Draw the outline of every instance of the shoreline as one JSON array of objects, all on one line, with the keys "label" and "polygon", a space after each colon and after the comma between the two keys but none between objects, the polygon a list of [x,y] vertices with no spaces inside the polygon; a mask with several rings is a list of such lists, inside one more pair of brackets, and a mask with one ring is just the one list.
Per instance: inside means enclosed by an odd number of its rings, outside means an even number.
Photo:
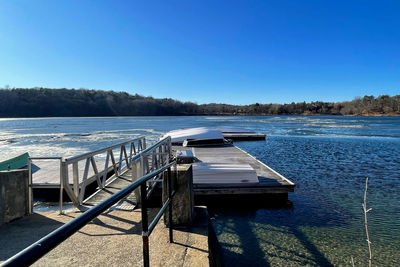
[{"label": "shoreline", "polygon": [[9,119],[33,119],[48,118],[46,119],[53,118],[116,118],[139,117],[190,117],[213,116],[247,116],[251,117],[260,116],[327,116],[342,117],[340,116],[347,117],[400,117],[400,113],[395,113],[383,114],[379,113],[357,114],[326,114],[306,113],[301,114],[201,114],[179,115],[120,115],[98,116],[79,116],[81,115],[73,116],[41,116],[37,117],[35,116],[29,117],[25,116],[21,117],[12,117],[14,116],[6,117],[0,116],[0,120]]}]

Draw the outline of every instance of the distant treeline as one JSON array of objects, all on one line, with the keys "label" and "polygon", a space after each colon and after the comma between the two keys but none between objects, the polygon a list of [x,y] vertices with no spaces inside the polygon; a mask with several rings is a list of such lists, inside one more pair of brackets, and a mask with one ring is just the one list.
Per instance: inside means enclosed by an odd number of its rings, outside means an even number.
[{"label": "distant treeline", "polygon": [[123,92],[80,89],[59,89],[37,88],[25,89],[16,88],[12,89],[0,89],[0,117],[28,117],[71,116],[149,116],[172,115],[305,115],[311,115],[315,114],[324,115],[400,115],[400,95],[393,96],[383,95],[377,97],[371,96],[358,97],[351,101],[333,103],[329,102],[322,102],[279,104],[261,104],[257,103],[250,105],[206,104],[199,105],[191,102],[182,102],[168,98],[160,99],[141,96],[137,94],[133,95]]}]

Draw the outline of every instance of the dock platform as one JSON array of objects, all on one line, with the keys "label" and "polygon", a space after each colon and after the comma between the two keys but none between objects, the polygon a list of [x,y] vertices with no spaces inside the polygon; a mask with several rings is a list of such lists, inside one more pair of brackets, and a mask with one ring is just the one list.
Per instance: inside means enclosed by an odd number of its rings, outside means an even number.
[{"label": "dock platform", "polygon": [[174,146],[173,150],[192,150],[195,157],[199,162],[208,163],[225,163],[248,164],[255,169],[259,180],[259,184],[251,184],[238,187],[232,187],[228,185],[216,184],[201,185],[197,184],[193,185],[195,195],[220,195],[243,194],[271,194],[288,193],[294,191],[295,184],[291,181],[248,153],[233,145],[226,145],[224,146],[191,147]]}]

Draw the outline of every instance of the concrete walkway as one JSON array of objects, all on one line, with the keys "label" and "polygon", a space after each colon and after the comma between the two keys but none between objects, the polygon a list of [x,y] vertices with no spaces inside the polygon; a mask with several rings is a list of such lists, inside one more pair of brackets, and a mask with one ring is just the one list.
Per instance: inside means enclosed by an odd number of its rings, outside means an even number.
[{"label": "concrete walkway", "polygon": [[[141,228],[141,217],[139,209],[132,211],[123,211],[114,209],[104,213],[91,222],[35,263],[33,266],[143,266]],[[196,223],[191,227],[182,227],[174,230],[174,243],[168,243],[168,230],[161,219],[150,237],[150,266],[209,266],[208,249],[208,216],[205,208],[196,208]],[[4,225],[0,227],[0,263],[39,239],[48,233],[81,214],[80,212],[72,212],[65,215],[59,215],[53,212],[45,212],[32,215]],[[157,211],[152,209],[150,213],[150,219]]]}]

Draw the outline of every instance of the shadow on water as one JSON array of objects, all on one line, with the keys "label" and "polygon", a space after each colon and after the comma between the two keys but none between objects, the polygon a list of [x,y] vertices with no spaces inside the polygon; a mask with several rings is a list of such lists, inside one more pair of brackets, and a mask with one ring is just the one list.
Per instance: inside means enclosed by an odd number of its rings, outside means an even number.
[{"label": "shadow on water", "polygon": [[[234,224],[234,228],[240,228],[240,231],[234,231],[237,235],[238,239],[237,243],[240,248],[240,252],[234,252],[235,245],[228,243],[221,243],[222,247],[225,247],[222,258],[225,265],[230,266],[248,265],[255,266],[272,266],[272,265],[265,256],[272,257],[277,257],[287,262],[291,262],[300,265],[304,265],[311,262],[316,265],[321,266],[333,266],[333,264],[327,259],[304,233],[296,227],[289,228],[289,232],[293,234],[301,243],[304,248],[312,255],[309,257],[305,256],[293,250],[286,250],[285,252],[291,256],[284,256],[286,257],[279,256],[276,249],[282,251],[286,249],[274,243],[262,241],[264,243],[268,243],[276,248],[271,251],[265,251],[257,235],[253,233],[251,224],[249,223],[243,222],[238,224]],[[232,249],[226,249],[227,247]]]},{"label": "shadow on water", "polygon": [[333,266],[333,265],[324,255],[301,230],[297,227],[294,227],[290,229],[290,230],[298,240],[302,243],[303,247],[307,249],[308,251],[312,256],[315,263],[320,266]]},{"label": "shadow on water", "polygon": [[[340,207],[322,209],[318,206],[330,207],[335,205],[324,199],[312,200],[312,195],[307,202],[301,202],[295,207],[291,201],[272,201],[266,198],[258,198],[255,202],[254,198],[241,199],[236,202],[231,198],[211,202],[219,204],[207,203],[212,223],[221,246],[223,263],[227,266],[251,265],[256,266],[270,266],[276,264],[270,260],[275,258],[282,262],[289,262],[296,265],[333,266],[329,259],[324,255],[307,235],[300,228],[305,227],[337,227],[347,225],[351,215]],[[290,239],[280,240],[271,237],[272,233],[283,238],[288,235],[294,237],[296,245],[301,247],[304,252],[300,252],[294,244],[290,245],[284,243]]]}]

